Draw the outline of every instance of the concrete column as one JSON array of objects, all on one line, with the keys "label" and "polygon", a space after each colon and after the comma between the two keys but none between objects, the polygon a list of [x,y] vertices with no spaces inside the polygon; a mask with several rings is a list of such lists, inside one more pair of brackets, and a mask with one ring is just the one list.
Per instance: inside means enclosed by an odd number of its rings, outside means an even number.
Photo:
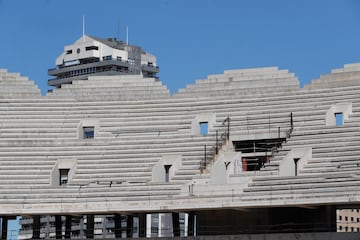
[{"label": "concrete column", "polygon": [[188,236],[194,236],[195,231],[194,227],[195,229],[195,213],[193,212],[189,212],[188,217]]},{"label": "concrete column", "polygon": [[8,225],[8,217],[2,217],[2,224],[1,235],[1,239],[7,239]]},{"label": "concrete column", "polygon": [[80,226],[80,239],[83,239],[85,235],[85,227],[84,220],[84,216],[81,216],[79,224]]},{"label": "concrete column", "polygon": [[146,215],[145,213],[141,213],[140,215],[139,213],[139,237],[146,237]]},{"label": "concrete column", "polygon": [[121,220],[121,215],[119,214],[114,214],[114,226],[115,238],[120,238],[122,237]]},{"label": "concrete column", "polygon": [[32,225],[33,230],[33,234],[32,239],[40,239],[40,226],[41,228],[40,221],[40,216],[33,216],[33,227]]},{"label": "concrete column", "polygon": [[71,232],[72,220],[72,216],[68,215],[66,216],[65,225],[65,239],[71,239]]},{"label": "concrete column", "polygon": [[180,226],[179,217],[179,213],[172,213],[172,224],[173,232],[173,236],[180,236]]},{"label": "concrete column", "polygon": [[62,222],[61,215],[56,215],[55,218],[55,238],[58,239],[62,239]]},{"label": "concrete column", "polygon": [[107,235],[107,229],[106,227],[108,220],[106,216],[103,216],[102,219],[102,235],[103,239],[105,239]]},{"label": "concrete column", "polygon": [[51,215],[50,217],[49,215],[45,217],[46,221],[45,219],[46,223],[45,228],[43,228],[44,232],[44,237],[45,239],[49,239],[50,238],[51,224],[50,226],[51,219]]},{"label": "concrete column", "polygon": [[93,239],[94,237],[94,215],[87,215],[87,219],[86,232],[86,238],[89,239]]},{"label": "concrete column", "polygon": [[132,238],[133,236],[133,215],[128,215],[127,218],[126,236],[128,238]]}]

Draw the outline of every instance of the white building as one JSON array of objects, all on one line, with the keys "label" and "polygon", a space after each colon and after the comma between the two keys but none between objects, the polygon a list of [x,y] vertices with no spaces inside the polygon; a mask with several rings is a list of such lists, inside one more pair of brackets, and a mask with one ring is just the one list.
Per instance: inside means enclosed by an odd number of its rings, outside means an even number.
[{"label": "white building", "polygon": [[70,83],[75,80],[86,79],[90,75],[141,75],[145,77],[155,77],[159,70],[157,65],[155,56],[145,52],[139,47],[128,44],[114,38],[105,39],[84,35],[73,44],[64,47],[64,51],[56,60],[56,68],[48,71],[49,75],[57,77],[48,81],[49,86],[60,87],[61,84]]}]

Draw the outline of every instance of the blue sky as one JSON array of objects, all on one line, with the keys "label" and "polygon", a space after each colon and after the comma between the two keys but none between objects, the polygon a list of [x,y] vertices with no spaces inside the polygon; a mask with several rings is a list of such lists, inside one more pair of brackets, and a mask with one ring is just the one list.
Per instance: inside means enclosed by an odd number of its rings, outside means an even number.
[{"label": "blue sky", "polygon": [[210,74],[217,74],[229,69],[270,66],[278,66],[282,69],[288,69],[299,77],[303,85],[335,68],[341,67],[347,63],[360,62],[360,1],[354,0],[271,0],[131,0],[31,0],[0,0],[0,68],[6,68],[10,71],[19,72],[35,81],[44,92],[47,88],[47,69],[55,66],[55,59],[63,50],[64,45],[71,44],[82,35],[82,15],[86,20],[86,34],[101,37],[117,37],[120,21],[120,37],[125,40],[125,28],[129,27],[129,44],[138,45],[157,56],[160,69],[160,78],[172,93],[199,79],[205,78]]}]

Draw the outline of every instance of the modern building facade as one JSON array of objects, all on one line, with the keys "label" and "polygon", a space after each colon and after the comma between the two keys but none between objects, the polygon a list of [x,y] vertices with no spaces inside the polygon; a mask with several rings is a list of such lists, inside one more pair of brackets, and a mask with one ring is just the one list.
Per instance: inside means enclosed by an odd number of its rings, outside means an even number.
[{"label": "modern building facade", "polygon": [[[360,149],[360,64],[349,64],[324,75],[302,89],[295,74],[274,67],[232,70],[197,81],[172,96],[158,78],[137,74],[86,74],[86,79],[81,78],[48,83],[56,88],[43,97],[34,82],[17,74],[0,70],[0,213],[2,220],[2,237],[6,236],[7,219],[22,215],[20,239],[65,239],[119,238],[228,235],[261,236],[270,237],[285,234],[291,239],[307,233],[326,239],[356,239],[356,225],[353,234],[340,232],[347,227],[339,219],[346,209],[358,209],[360,201],[359,153]],[[65,69],[96,63],[77,63],[73,67],[70,50],[76,51],[76,47],[65,47],[65,53],[58,58],[58,74],[66,74],[59,65],[71,62]],[[96,38],[86,37],[83,44],[86,51],[87,40],[94,41],[88,46],[99,46]],[[81,38],[74,46],[83,43]],[[155,63],[155,59],[143,61]]]},{"label": "modern building facade", "polygon": [[56,60],[56,68],[48,70],[48,75],[56,77],[48,81],[49,86],[59,87],[63,84],[68,84],[75,80],[83,79],[84,81],[88,76],[97,75],[141,75],[144,77],[149,77],[156,78],[156,75],[159,71],[155,56],[145,52],[140,47],[128,44],[115,38],[104,39],[85,35],[72,44],[64,47],[64,51]]}]

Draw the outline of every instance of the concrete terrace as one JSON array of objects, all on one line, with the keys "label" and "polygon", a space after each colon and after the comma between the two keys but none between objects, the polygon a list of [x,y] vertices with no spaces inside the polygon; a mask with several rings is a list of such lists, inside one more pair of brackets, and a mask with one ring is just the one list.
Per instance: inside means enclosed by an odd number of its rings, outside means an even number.
[{"label": "concrete terrace", "polygon": [[[343,68],[334,70],[301,89],[297,78],[293,73],[273,67],[225,71],[224,74],[214,75],[188,86],[172,96],[164,85],[156,78],[143,78],[139,76],[94,76],[85,81],[77,80],[43,96],[33,82],[18,74],[0,70],[0,215],[79,214],[94,214],[140,212],[160,212],[294,207],[316,208],[320,206],[358,206],[360,202],[360,134],[360,64],[348,64]],[[250,171],[238,167],[238,153],[245,159],[255,155],[255,140],[282,142],[256,154],[270,156],[258,170]],[[219,136],[227,131],[223,121],[229,118],[229,137],[220,146],[216,154],[213,149]],[[254,153],[236,152],[236,143],[254,143]],[[65,184],[59,183],[59,169],[69,169]],[[207,123],[207,133],[200,133],[200,123]],[[342,114],[341,124],[335,123],[335,114]],[[91,129],[93,136],[84,137],[87,127]],[[205,154],[207,158],[206,167],[201,169]],[[163,168],[167,165],[171,166],[169,173]],[[295,157],[299,163],[294,170]]]}]

